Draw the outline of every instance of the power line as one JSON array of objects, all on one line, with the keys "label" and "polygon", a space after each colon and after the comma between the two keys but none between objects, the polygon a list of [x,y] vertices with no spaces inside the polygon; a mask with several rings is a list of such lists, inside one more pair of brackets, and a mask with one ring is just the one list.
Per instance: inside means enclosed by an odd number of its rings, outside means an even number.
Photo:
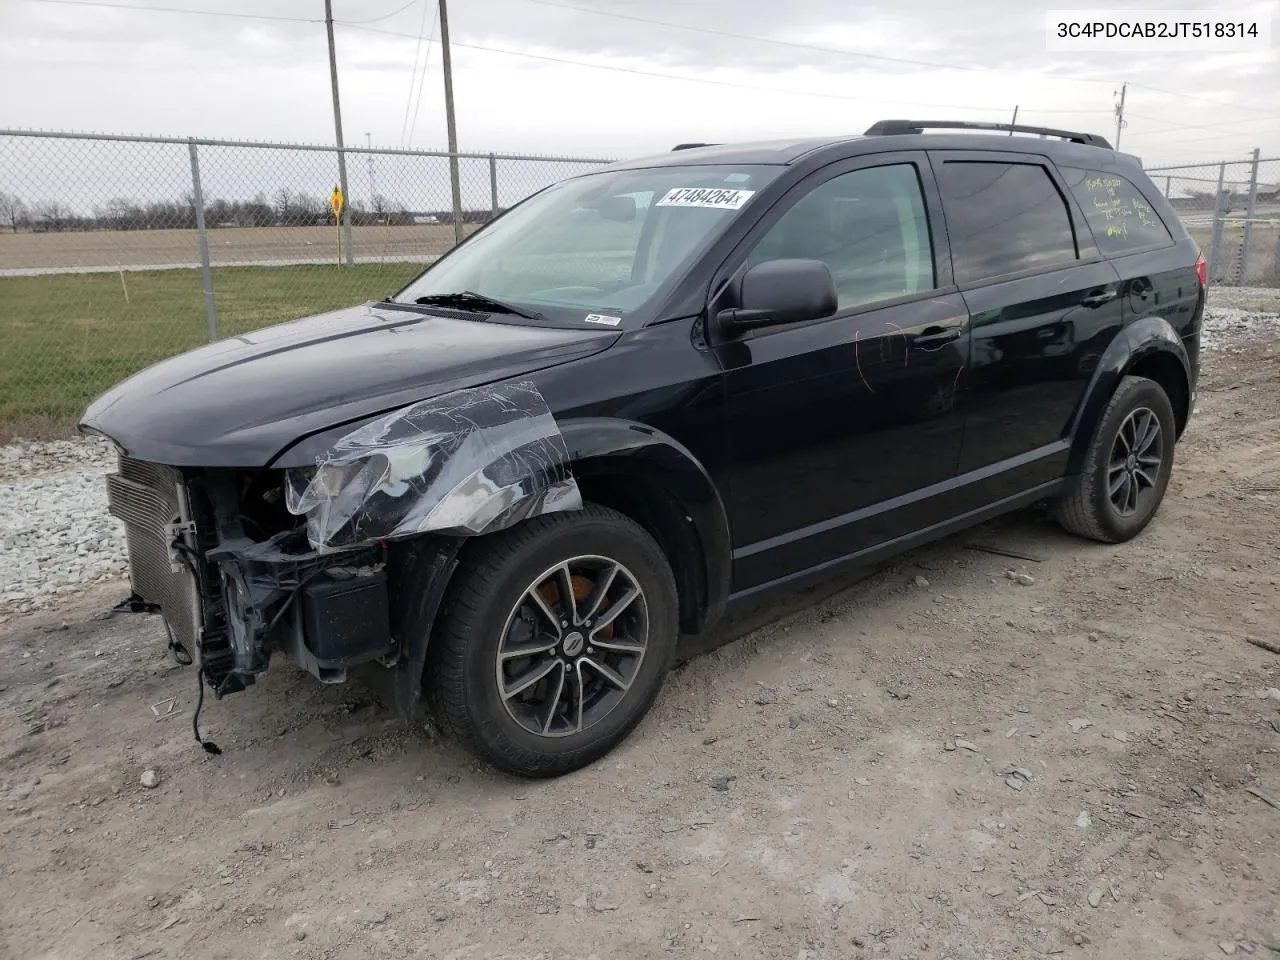
[{"label": "power line", "polygon": [[[894,57],[791,41],[762,37],[596,9],[563,2],[559,0],[526,0],[538,5],[722,37],[764,43],[869,60],[952,70],[1019,76],[1033,75],[1039,79],[1046,80],[1109,84],[1114,82],[1099,78],[1076,76],[1059,76],[978,66],[945,63],[918,59]],[[1195,95],[1181,93],[1130,81],[1127,85],[1170,96],[1193,100],[1224,107],[1260,113],[1257,108],[1228,103]],[[1054,111],[1040,110],[1045,113]]]},{"label": "power line", "polygon": [[1166,95],[1205,103],[1221,107],[1257,113],[1264,112],[1256,108],[1234,104],[1190,94],[1180,93],[1140,83],[1130,83],[1131,86]]},{"label": "power line", "polygon": [[[1018,76],[1027,76],[1028,71],[1013,71],[974,65],[951,64],[933,61],[873,54],[793,41],[762,37],[620,13],[575,5],[554,0],[526,0],[531,3],[583,13],[733,39],[750,41],[875,61],[943,69]],[[1035,75],[1044,79],[1089,83],[1113,84],[1113,81],[1087,77]]]},{"label": "power line", "polygon": [[1139,148],[1144,149],[1149,146],[1154,147],[1172,144],[1178,145],[1209,141],[1222,142],[1225,132],[1221,132],[1214,135],[1190,138],[1179,135],[1171,137],[1160,137],[1156,139],[1151,139],[1140,133],[1133,135],[1143,138]]},{"label": "power line", "polygon": [[139,5],[109,2],[105,0],[28,0],[28,2],[58,5],[91,7],[132,11],[171,13],[283,22],[313,23],[317,24],[324,23],[322,19],[208,10],[175,8],[149,5]]},{"label": "power line", "polygon": [[[1065,81],[1087,83],[1113,84],[1113,81],[1100,78],[1076,76],[1059,76],[978,66],[946,63],[919,59],[895,57],[751,35],[601,10],[555,0],[527,0],[527,2],[549,7],[733,39],[744,40],[876,61],[929,67],[933,68],[1017,76],[1032,75],[1042,80]],[[1127,85],[1170,96],[1193,100],[1224,107],[1259,113],[1257,108],[1228,103],[1195,95],[1176,92],[1146,84],[1131,82]]]},{"label": "power line", "polygon": [[389,19],[406,10],[413,6],[419,0],[408,0],[408,2],[386,14],[360,21],[352,21],[352,23],[363,24],[367,24]]},{"label": "power line", "polygon": [[[412,143],[425,83],[431,50],[439,23],[440,9],[438,4],[432,4],[435,8],[431,31],[427,41],[427,46],[422,65],[422,75],[419,82],[417,95],[415,100],[412,119],[409,128],[406,141],[406,146]],[[425,3],[431,0],[424,0]]]},{"label": "power line", "polygon": [[425,28],[428,5],[428,0],[422,0],[423,6],[415,49],[413,66],[411,70],[408,93],[406,98],[405,113],[402,122],[402,129],[400,141],[400,146],[404,148],[407,133],[410,111],[414,96],[414,89],[424,28]]},{"label": "power line", "polygon": [[1160,118],[1130,112],[1126,116],[1167,124],[1169,125],[1151,133],[1161,133],[1178,129],[1207,130],[1238,125],[1273,121],[1280,118],[1275,116],[1267,116],[1239,119],[1202,124],[1190,124],[1175,122]]},{"label": "power line", "polygon": [[[1251,163],[1251,156],[1238,157],[1234,159],[1224,159],[1224,152],[1219,148],[1202,147],[1197,151],[1183,151],[1179,145],[1179,151],[1176,155],[1178,163],[1162,164],[1157,169],[1158,174],[1172,176],[1175,180],[1179,178],[1177,174],[1168,173],[1167,170],[1175,168],[1199,167],[1217,169],[1221,163],[1226,163],[1229,169]],[[1193,143],[1220,139],[1207,137],[1189,139],[1182,143]],[[1247,174],[1241,178],[1237,178],[1237,182],[1248,182]],[[1263,158],[1265,162],[1274,162],[1275,158]],[[1144,149],[1143,153],[1150,153]]]},{"label": "power line", "polygon": [[[844,57],[951,70],[1019,76],[1027,73],[909,58],[901,58],[743,34],[582,7],[556,0],[527,0],[539,5],[703,34],[821,52]],[[763,92],[890,105],[927,107],[983,113],[998,108],[883,100],[811,91],[789,90],[581,61],[454,41],[453,46],[502,55],[629,74]],[[27,0],[32,3],[141,12],[153,12],[276,22],[321,24],[323,19],[230,11],[167,7],[160,5],[120,3],[109,0]],[[1171,97],[1195,101],[1220,107],[1260,114],[1257,118],[1211,124],[1173,124],[1154,132],[1161,133],[1177,129],[1206,129],[1256,121],[1280,119],[1280,115],[1265,113],[1257,108],[1170,90],[1131,81],[1130,86]],[[337,24],[357,30],[422,41],[421,29],[417,35],[377,29],[366,25],[391,18],[413,6],[419,0],[410,0],[386,14],[360,21],[335,20]],[[1037,113],[1087,115],[1113,111],[1096,109],[1028,108]],[[1038,79],[1093,83],[1110,83],[1098,78],[1034,74]],[[415,66],[410,79],[410,98],[417,69],[417,54],[415,50]],[[1168,122],[1130,112],[1129,116]],[[405,121],[410,122],[409,105],[407,100]],[[1188,143],[1215,138],[1183,140]],[[1145,140],[1150,134],[1134,133]],[[417,104],[422,100],[420,82]],[[417,108],[411,121],[416,124]]]},{"label": "power line", "polygon": [[[952,70],[1019,76],[1028,76],[1027,72],[1006,71],[992,68],[886,56],[729,32],[577,6],[555,0],[527,0],[541,5],[705,34],[804,49],[847,57]],[[265,21],[320,24],[322,19],[226,11],[167,7],[158,5],[118,3],[107,0],[26,0],[32,3],[144,12],[155,12]],[[776,91],[717,81],[640,71],[455,42],[455,46],[533,59],[676,79],[801,95],[828,96],[797,91]],[[1130,81],[1131,86],[1167,96],[1200,102],[1220,107],[1261,114],[1269,118],[1277,117],[1256,108]],[[390,18],[410,7],[415,0],[381,16],[362,21],[334,21],[344,26],[373,30],[363,25]],[[1113,82],[1099,78],[1034,74],[1038,79],[1108,84]],[[888,101],[867,100],[873,102],[977,110],[981,108]],[[1099,111],[1085,110],[1038,110],[1039,113],[1091,113]],[[861,97],[837,97],[849,100],[866,100]],[[396,36],[407,37],[411,35],[380,31]]]},{"label": "power line", "polygon": [[[976,107],[969,105],[929,103],[889,100],[831,93],[782,89],[709,78],[657,72],[615,65],[595,63],[463,42],[454,40],[450,45],[462,48],[565,65],[584,67],[628,74],[770,93],[814,97],[852,102],[933,108],[984,113],[999,110],[1002,114],[1006,107]],[[415,35],[337,21],[339,25],[372,33],[415,40]],[[1075,114],[1112,113],[1108,109],[1043,109],[1026,108],[1030,112]]]}]

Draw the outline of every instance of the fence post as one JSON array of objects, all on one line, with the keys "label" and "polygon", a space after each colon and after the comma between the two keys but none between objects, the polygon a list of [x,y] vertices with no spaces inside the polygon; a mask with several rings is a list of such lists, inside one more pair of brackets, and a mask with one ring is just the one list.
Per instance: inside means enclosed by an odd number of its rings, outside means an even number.
[{"label": "fence post", "polygon": [[1165,195],[1166,200],[1170,197],[1171,189],[1171,176],[1166,176]]},{"label": "fence post", "polygon": [[1208,277],[1211,285],[1214,281],[1217,275],[1215,271],[1220,259],[1224,219],[1226,212],[1223,195],[1226,163],[1219,163],[1219,175],[1215,194],[1212,233],[1208,262]]},{"label": "fence post", "polygon": [[449,154],[451,188],[452,220],[454,231],[455,246],[461,243],[464,238],[464,224],[465,218],[462,204],[460,174],[460,157],[454,152]]},{"label": "fence post", "polygon": [[491,153],[489,156],[489,167],[491,198],[491,216],[495,218],[498,216],[499,210],[497,175],[497,163],[495,155]]},{"label": "fence post", "polygon": [[345,147],[340,145],[337,151],[339,170],[340,189],[343,193],[343,202],[339,219],[343,249],[343,258],[346,266],[350,267],[354,265],[354,256],[351,223],[351,199],[347,176]]},{"label": "fence post", "polygon": [[189,147],[194,205],[201,263],[203,292],[211,342],[218,340],[218,325],[212,285],[208,240],[204,210],[204,204],[199,170],[198,149],[194,140],[188,140]]},{"label": "fence post", "polygon": [[1244,286],[1247,282],[1249,257],[1253,222],[1256,213],[1259,169],[1260,148],[1255,148],[1252,155],[1250,186],[1249,190],[1241,251],[1238,283]]}]

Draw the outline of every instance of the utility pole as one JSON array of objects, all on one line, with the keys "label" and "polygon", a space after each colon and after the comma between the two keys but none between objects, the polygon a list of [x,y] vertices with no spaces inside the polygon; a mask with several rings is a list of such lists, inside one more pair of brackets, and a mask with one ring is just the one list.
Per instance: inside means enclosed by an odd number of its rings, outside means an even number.
[{"label": "utility pole", "polygon": [[[1012,117],[1011,126],[1016,126],[1019,107],[1018,105],[1015,105]],[[1014,134],[1014,131],[1010,130],[1009,135],[1011,138]]]},{"label": "utility pole", "polygon": [[339,173],[339,185],[343,199],[341,218],[342,228],[342,240],[346,251],[345,259],[348,266],[353,265],[350,224],[350,208],[351,202],[347,174],[340,108],[339,93],[331,0],[325,0],[325,22],[327,32],[335,131]]},{"label": "utility pole", "polygon": [[451,68],[451,52],[448,29],[446,0],[439,0],[439,20],[443,68],[448,147],[450,158],[450,170],[455,243],[462,243],[463,237],[462,208],[460,186],[460,177]]},{"label": "utility pole", "polygon": [[1125,99],[1127,90],[1127,82],[1122,84],[1122,86],[1118,92],[1119,100],[1115,107],[1116,123],[1116,127],[1115,148],[1118,150],[1120,143],[1122,129],[1125,125],[1124,116]]}]

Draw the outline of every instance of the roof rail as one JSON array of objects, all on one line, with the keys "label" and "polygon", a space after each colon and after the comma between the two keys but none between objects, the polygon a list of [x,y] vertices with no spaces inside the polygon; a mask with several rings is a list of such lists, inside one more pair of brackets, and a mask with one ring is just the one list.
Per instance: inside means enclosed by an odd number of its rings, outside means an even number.
[{"label": "roof rail", "polygon": [[1111,145],[1105,138],[1095,134],[1075,132],[1057,129],[1006,123],[953,121],[884,120],[876,123],[866,130],[865,136],[921,134],[927,129],[984,130],[1033,134],[1045,137],[1056,137],[1077,143],[1111,149]]},{"label": "roof rail", "polygon": [[672,148],[673,152],[682,150],[699,148],[703,147],[716,146],[717,144],[693,142],[689,143],[681,143]]}]

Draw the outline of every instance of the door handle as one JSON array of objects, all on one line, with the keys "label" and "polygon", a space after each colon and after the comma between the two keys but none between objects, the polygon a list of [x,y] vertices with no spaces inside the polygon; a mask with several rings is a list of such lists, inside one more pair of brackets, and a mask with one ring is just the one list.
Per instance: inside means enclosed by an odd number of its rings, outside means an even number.
[{"label": "door handle", "polygon": [[1118,298],[1118,291],[1114,290],[1105,290],[1100,292],[1091,294],[1082,298],[1081,305],[1090,308],[1096,308]]},{"label": "door handle", "polygon": [[925,349],[941,346],[959,339],[961,335],[961,326],[942,327],[932,326],[927,328],[913,338],[912,342],[915,346]]}]

